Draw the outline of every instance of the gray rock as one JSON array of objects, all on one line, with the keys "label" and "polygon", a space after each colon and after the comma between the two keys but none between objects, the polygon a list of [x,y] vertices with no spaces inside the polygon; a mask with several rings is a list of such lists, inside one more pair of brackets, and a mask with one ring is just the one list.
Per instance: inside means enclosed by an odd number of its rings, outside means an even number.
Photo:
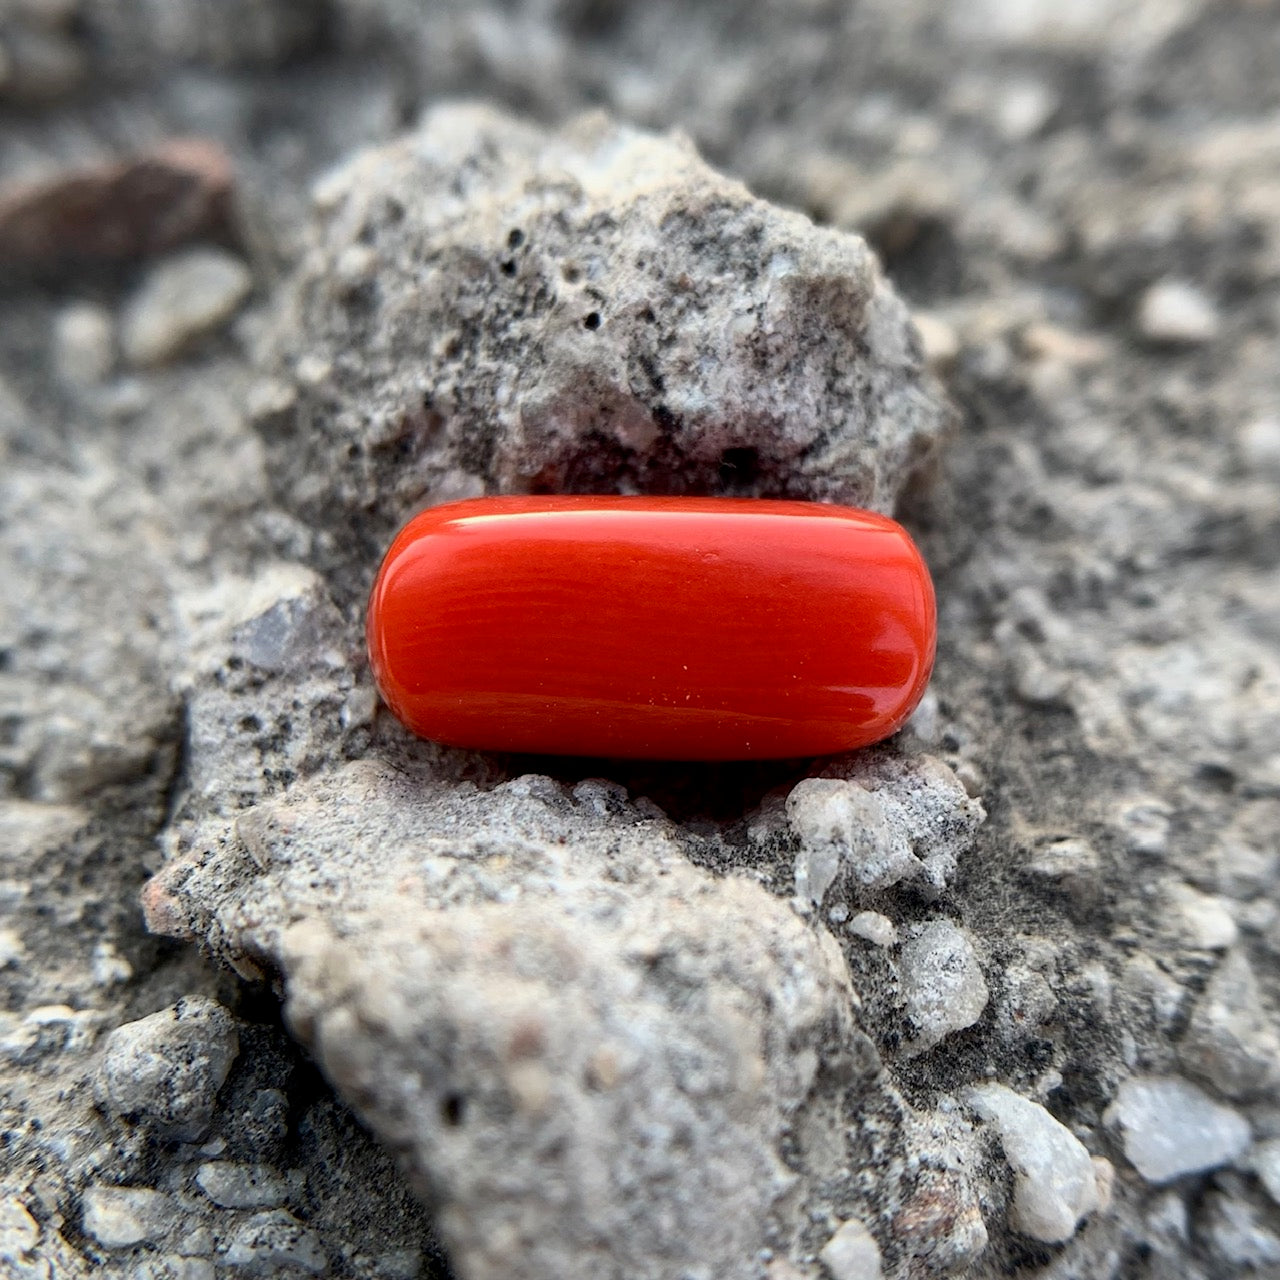
[{"label": "gray rock", "polygon": [[196,1184],[219,1207],[228,1209],[275,1208],[283,1204],[288,1195],[288,1184],[276,1170],[260,1165],[249,1165],[228,1161],[212,1161],[201,1164],[196,1173]]},{"label": "gray rock", "polygon": [[97,1082],[98,1095],[103,1106],[114,1115],[152,1127],[165,1136],[185,1140],[199,1139],[207,1132],[218,1094],[239,1049],[235,1018],[213,1000],[191,996],[162,1011],[116,1029],[108,1038]]},{"label": "gray rock", "polygon": [[1234,951],[1225,956],[1193,1010],[1185,1035],[1179,1045],[1179,1058],[1186,1069],[1210,1083],[1227,1098],[1239,1099],[1274,1090],[1280,1082],[1280,1033],[1264,1009],[1257,979],[1243,951]]},{"label": "gray rock", "polygon": [[317,1235],[285,1210],[274,1210],[253,1215],[242,1223],[232,1235],[222,1256],[224,1263],[241,1275],[269,1277],[292,1268],[314,1275],[324,1274],[328,1268],[328,1259]]},{"label": "gray rock", "polygon": [[375,511],[376,543],[358,550],[367,558],[395,526],[423,504],[487,491],[620,490],[775,492],[886,508],[940,433],[945,420],[906,314],[863,241],[770,206],[707,167],[682,138],[659,138],[590,116],[552,135],[484,107],[434,107],[416,134],[356,157],[318,184],[315,235],[278,328],[283,372],[298,386],[298,407],[272,429],[290,502],[304,513]]},{"label": "gray rock", "polygon": [[1119,1128],[1126,1156],[1148,1182],[1162,1184],[1186,1175],[1217,1168],[1241,1156],[1250,1145],[1251,1133],[1247,1120],[1237,1111],[1216,1102],[1196,1086],[1177,1077],[1139,1077],[1123,1082],[1107,1114],[1108,1121]]},{"label": "gray rock", "polygon": [[903,998],[907,1015],[914,1029],[910,1051],[920,1054],[940,1043],[947,1035],[971,1026],[980,1018],[990,995],[969,934],[948,920],[936,920],[911,929],[899,957]]},{"label": "gray rock", "polygon": [[1057,1244],[1073,1236],[1081,1220],[1100,1206],[1094,1163],[1085,1146],[1041,1105],[1001,1085],[987,1084],[968,1091],[966,1101],[996,1129],[1006,1157],[1015,1173],[1014,1198],[1010,1218],[1012,1228],[1040,1241]]},{"label": "gray rock", "polygon": [[228,322],[251,292],[254,282],[247,266],[239,259],[223,250],[201,248],[186,250],[155,267],[129,304],[121,320],[120,340],[123,357],[131,364],[142,366],[161,365],[176,358],[199,339],[219,329]]},{"label": "gray rock", "polygon": [[82,1226],[85,1232],[105,1248],[122,1249],[153,1240],[166,1229],[172,1220],[172,1210],[169,1197],[158,1191],[140,1188],[103,1186],[93,1186],[84,1193]]}]

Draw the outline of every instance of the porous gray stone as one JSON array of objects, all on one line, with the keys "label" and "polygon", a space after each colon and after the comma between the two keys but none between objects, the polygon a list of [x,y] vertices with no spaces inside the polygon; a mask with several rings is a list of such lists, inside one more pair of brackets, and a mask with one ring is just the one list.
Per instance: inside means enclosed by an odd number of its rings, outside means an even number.
[{"label": "porous gray stone", "polygon": [[155,1014],[115,1029],[108,1038],[97,1082],[98,1096],[103,1106],[114,1115],[152,1127],[165,1136],[189,1141],[202,1137],[208,1130],[218,1093],[238,1052],[239,1043],[235,1019],[222,1006],[207,998],[193,996]]},{"label": "porous gray stone", "polygon": [[907,315],[864,242],[764,203],[704,164],[686,139],[657,137],[592,116],[551,134],[483,106],[433,107],[415,134],[353,158],[317,185],[314,235],[277,330],[282,373],[297,388],[297,406],[264,425],[288,463],[277,468],[284,499],[303,514],[356,513],[374,541],[341,550],[368,560],[396,524],[424,504],[491,491],[728,491],[823,498],[885,510],[935,443],[945,420]]}]

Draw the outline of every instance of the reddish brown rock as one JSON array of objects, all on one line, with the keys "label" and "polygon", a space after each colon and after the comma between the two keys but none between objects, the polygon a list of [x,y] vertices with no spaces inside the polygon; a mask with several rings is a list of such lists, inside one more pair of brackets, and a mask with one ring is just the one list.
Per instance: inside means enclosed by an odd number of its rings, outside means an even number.
[{"label": "reddish brown rock", "polygon": [[112,262],[153,255],[200,237],[226,238],[233,232],[232,197],[234,181],[230,158],[218,143],[199,137],[169,140],[150,151],[120,162],[67,172],[45,180],[0,190],[0,267],[45,270],[73,262]]}]

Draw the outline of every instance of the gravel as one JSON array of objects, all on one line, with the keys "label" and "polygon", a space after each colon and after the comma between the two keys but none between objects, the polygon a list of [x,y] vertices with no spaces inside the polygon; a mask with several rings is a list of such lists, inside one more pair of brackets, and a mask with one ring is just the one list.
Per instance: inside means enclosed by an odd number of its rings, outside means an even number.
[{"label": "gravel", "polygon": [[[947,1274],[1193,1280],[1276,1269],[1274,1037],[1280,1033],[1280,685],[1277,548],[1280,23],[1269,5],[1038,3],[618,3],[237,0],[212,19],[201,1],[23,0],[0,11],[0,906],[0,1271],[23,1277],[484,1277],[675,1274],[802,1280],[832,1275],[842,1238],[892,1280]],[[420,503],[482,491],[594,489],[839,498],[897,511],[927,554],[939,596],[939,658],[930,696],[894,742],[852,759],[704,769],[467,755],[411,741],[377,705],[362,659],[363,598],[392,528]],[[175,1093],[185,1060],[127,1059],[112,1086],[147,1105],[118,1113],[102,1090],[118,1035],[188,1000],[225,1009],[240,1045],[222,1081]],[[252,289],[175,329],[185,294],[152,324],[173,354],[136,364],[123,343],[147,283],[187,249],[222,257]],[[965,1100],[997,1086],[1018,1098],[1019,1134],[1098,1193],[1084,1220]],[[168,1132],[170,1099],[201,1096],[211,1106],[199,1139]]]}]

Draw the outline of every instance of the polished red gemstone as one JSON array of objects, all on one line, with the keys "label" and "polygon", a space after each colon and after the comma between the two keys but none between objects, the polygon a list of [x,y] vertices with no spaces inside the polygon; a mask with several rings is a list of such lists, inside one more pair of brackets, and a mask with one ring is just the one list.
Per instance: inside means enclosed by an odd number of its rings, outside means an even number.
[{"label": "polished red gemstone", "polygon": [[402,529],[383,562],[371,597],[367,631],[373,670],[382,695],[396,715],[415,733],[447,744],[487,750],[677,760],[780,758],[835,753],[879,741],[899,728],[920,699],[930,676],[935,648],[935,604],[928,569],[905,530],[886,516],[814,503],[732,499],[556,496],[476,499],[428,509]]}]

